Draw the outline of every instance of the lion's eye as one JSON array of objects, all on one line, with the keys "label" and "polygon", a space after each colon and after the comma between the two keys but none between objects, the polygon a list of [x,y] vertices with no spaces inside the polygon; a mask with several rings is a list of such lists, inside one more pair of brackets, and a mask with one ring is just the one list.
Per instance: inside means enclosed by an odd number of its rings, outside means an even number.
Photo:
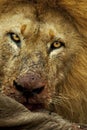
[{"label": "lion's eye", "polygon": [[57,40],[58,41],[54,41],[51,45],[51,49],[57,49],[63,46],[64,46],[66,45],[62,42]]},{"label": "lion's eye", "polygon": [[21,42],[20,38],[17,34],[13,33],[9,33],[9,35],[12,41],[13,41],[18,45],[16,46],[20,46],[20,42]]}]

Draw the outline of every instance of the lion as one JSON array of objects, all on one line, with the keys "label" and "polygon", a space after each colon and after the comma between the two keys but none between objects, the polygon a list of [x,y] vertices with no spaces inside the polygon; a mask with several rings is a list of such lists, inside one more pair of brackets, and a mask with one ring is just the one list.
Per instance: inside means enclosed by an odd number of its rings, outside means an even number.
[{"label": "lion", "polygon": [[10,1],[4,0],[0,2],[0,62],[0,93],[4,94],[17,101],[22,104],[30,110],[35,112],[39,111],[43,109],[47,110],[51,112],[54,112],[61,116],[65,119],[71,122],[80,123],[87,123],[87,78],[87,17],[87,8],[86,1],[74,0],[60,0],[62,1],[56,0],[52,1],[52,0],[47,1],[37,0],[18,0]]}]

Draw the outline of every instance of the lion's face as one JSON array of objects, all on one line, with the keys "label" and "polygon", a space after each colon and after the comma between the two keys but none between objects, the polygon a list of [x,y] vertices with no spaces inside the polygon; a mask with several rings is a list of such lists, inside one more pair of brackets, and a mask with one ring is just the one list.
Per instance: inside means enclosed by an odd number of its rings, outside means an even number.
[{"label": "lion's face", "polygon": [[45,107],[45,108],[49,108],[49,106],[52,102],[53,98],[60,93],[61,87],[64,83],[66,79],[68,74],[72,69],[73,64],[75,60],[77,53],[80,48],[80,37],[74,27],[68,19],[66,14],[64,15],[66,16],[62,15],[58,11],[51,9],[46,9],[41,15],[37,16],[36,10],[31,4],[29,5],[25,4],[21,4],[17,6],[19,7],[14,8],[12,12],[8,11],[8,12],[1,16],[0,21],[0,63],[1,71],[0,69],[1,85],[1,92],[4,93],[9,96],[26,105],[29,104],[28,105],[29,109],[35,109]]}]

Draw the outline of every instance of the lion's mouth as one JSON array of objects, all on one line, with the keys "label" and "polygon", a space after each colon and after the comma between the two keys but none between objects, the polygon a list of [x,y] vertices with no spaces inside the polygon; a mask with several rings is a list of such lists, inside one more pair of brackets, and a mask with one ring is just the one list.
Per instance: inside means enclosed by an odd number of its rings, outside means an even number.
[{"label": "lion's mouth", "polygon": [[23,104],[25,107],[32,111],[36,111],[39,110],[44,109],[44,104],[42,103],[38,103],[37,99],[37,95],[38,95],[43,91],[44,87],[45,86],[35,88],[30,90],[26,88],[25,88],[22,86],[18,84],[16,84],[18,83],[14,81],[14,86],[15,86],[17,90],[21,92],[23,96],[26,100]]},{"label": "lion's mouth", "polygon": [[40,103],[35,104],[29,103],[23,103],[23,105],[31,111],[38,111],[42,109],[44,109],[44,104]]}]

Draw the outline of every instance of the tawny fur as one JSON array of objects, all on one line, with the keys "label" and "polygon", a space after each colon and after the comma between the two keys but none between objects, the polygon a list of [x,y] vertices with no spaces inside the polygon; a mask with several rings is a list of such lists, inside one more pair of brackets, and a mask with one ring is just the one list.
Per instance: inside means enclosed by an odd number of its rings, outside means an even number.
[{"label": "tawny fur", "polygon": [[[47,57],[46,62],[47,62],[46,66],[47,68],[43,70],[42,75],[47,76],[46,71],[48,73],[49,73],[48,77],[47,77],[49,82],[47,88],[48,89],[52,84],[52,90],[48,90],[47,91],[49,93],[54,92],[54,95],[48,94],[51,98],[51,103],[53,106],[52,110],[62,116],[62,117],[74,122],[85,123],[87,123],[87,74],[87,0],[48,0],[44,0],[44,3],[43,0],[31,0],[31,6],[33,5],[36,11],[38,21],[44,18],[45,18],[45,11],[46,13],[49,9],[51,10],[55,10],[55,12],[59,12],[60,15],[64,17],[65,21],[69,21],[69,26],[72,25],[76,32],[76,41],[75,41],[77,45],[74,44],[70,51],[69,49],[68,55],[71,55],[71,60],[67,55],[64,59],[64,62],[61,71],[65,71],[64,75],[62,76],[65,77],[61,80],[62,75],[61,77],[58,72],[58,77],[57,81],[59,78],[61,82],[58,81],[58,86],[55,87],[56,82],[56,80],[54,84],[55,77],[53,77],[53,74],[56,74],[57,77],[56,71],[58,71],[56,68],[55,64],[57,64],[56,60],[51,61],[49,60],[48,62],[48,58],[47,55],[44,50],[46,50],[40,46],[43,49],[40,51],[44,52],[43,56],[44,55]],[[9,79],[10,81],[9,74],[9,70],[6,76],[5,75],[6,70],[8,66],[9,65],[4,65],[5,64],[4,60],[8,60],[8,57],[6,56],[6,59],[2,59],[2,55],[0,58],[0,65],[1,69],[0,73],[1,75],[0,77],[4,83],[4,84],[9,82],[7,79]],[[9,2],[5,0],[2,1],[0,1],[1,10],[0,12],[1,16],[7,12],[11,11],[12,7],[13,7],[14,7],[14,3],[11,8],[8,4]],[[20,71],[16,72],[18,68],[19,67],[14,67],[13,69],[14,71],[10,74],[13,74],[13,79],[17,78],[17,73],[18,75]],[[5,47],[3,50],[4,51],[3,58],[6,55],[11,55],[9,51],[5,51]],[[16,65],[18,62],[22,64],[23,62],[21,63],[22,56],[21,55],[18,61],[13,65],[17,66]],[[22,2],[24,0],[15,0],[14,2],[16,6],[16,2],[20,1]],[[22,50],[23,55],[29,49],[25,49],[25,51]],[[4,45],[0,44],[0,49],[2,49]],[[5,82],[4,79],[7,75],[9,77],[7,78]],[[44,59],[42,55],[41,60],[42,63]],[[67,70],[63,70],[63,67],[67,67]],[[3,72],[3,65],[5,66],[4,73]],[[50,79],[51,81],[53,78],[53,82],[50,83]],[[46,109],[49,108],[47,104]],[[41,72],[42,68],[39,67]],[[4,8],[6,8],[6,11],[4,11]],[[69,35],[73,35],[70,32]],[[71,38],[71,44],[73,43]],[[32,62],[28,62],[29,65]],[[3,53],[1,52],[0,51],[0,55]],[[74,35],[73,37],[73,42],[74,40]],[[34,47],[31,47],[31,51],[32,49]],[[68,65],[69,61],[71,63]],[[56,16],[55,14],[55,18],[56,20]],[[34,71],[37,72],[37,70]],[[25,1],[28,2],[27,0]]]}]

